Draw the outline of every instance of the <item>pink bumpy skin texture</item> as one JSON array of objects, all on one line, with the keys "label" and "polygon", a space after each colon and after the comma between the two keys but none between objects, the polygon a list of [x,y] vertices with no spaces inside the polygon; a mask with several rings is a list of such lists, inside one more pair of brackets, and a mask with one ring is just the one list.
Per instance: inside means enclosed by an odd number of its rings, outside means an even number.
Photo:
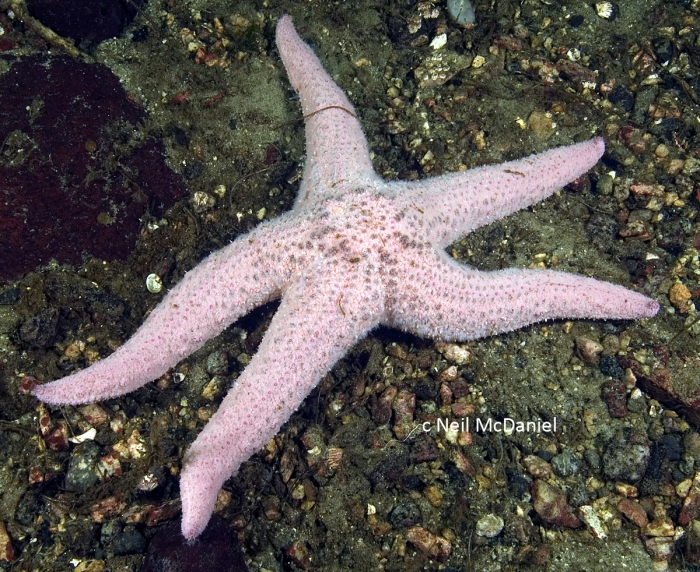
[{"label": "pink bumpy skin texture", "polygon": [[299,93],[306,122],[307,160],[299,195],[292,211],[260,226],[207,258],[170,291],[131,339],[105,360],[68,377],[36,388],[36,396],[50,404],[88,403],[128,393],[159,376],[253,308],[278,297],[282,302],[257,352],[185,456],[181,478],[182,532],[190,540],[201,533],[210,518],[220,487],[239,466],[271,439],[323,376],[346,351],[376,325],[383,324],[436,339],[463,341],[506,332],[540,321],[562,318],[630,319],[654,316],[659,306],[654,300],[620,286],[562,272],[514,269],[484,273],[455,262],[443,249],[452,241],[477,228],[536,203],[593,167],[605,150],[600,137],[515,161],[413,182],[384,182],[372,169],[367,144],[351,103],[324,70],[314,52],[300,39],[287,15],[277,24],[277,45],[292,85]]}]

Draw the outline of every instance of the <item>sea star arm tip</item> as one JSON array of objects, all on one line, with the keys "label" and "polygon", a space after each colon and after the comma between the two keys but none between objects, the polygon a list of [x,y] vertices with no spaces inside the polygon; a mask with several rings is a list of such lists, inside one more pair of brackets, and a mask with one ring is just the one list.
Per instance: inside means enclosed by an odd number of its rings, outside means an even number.
[{"label": "sea star arm tip", "polygon": [[343,91],[337,86],[312,50],[298,35],[289,16],[285,14],[277,24],[276,35],[277,46],[291,85],[299,93],[305,121],[306,147],[306,165],[295,208],[301,208],[319,200],[340,196],[349,189],[349,185],[364,182],[368,184],[376,183],[378,179],[371,164],[366,140],[354,108]]},{"label": "sea star arm tip", "polygon": [[394,297],[390,325],[422,335],[441,339],[468,340],[512,331],[534,323],[563,318],[596,319],[634,319],[650,317],[657,313],[659,306],[655,300],[618,285],[568,273],[544,270],[510,269],[493,272],[481,272],[459,264],[448,258],[446,254],[433,251],[430,255],[430,264],[439,270],[433,274],[426,274],[421,271],[423,264],[404,269],[405,278]]},{"label": "sea star arm tip", "polygon": [[411,204],[425,216],[429,239],[437,246],[444,247],[465,234],[543,200],[568,183],[582,175],[596,164],[604,153],[605,145],[600,136],[581,143],[556,148],[517,160],[499,164],[475,168],[467,171],[454,173],[401,186],[406,188],[399,200],[399,204]]},{"label": "sea star arm tip", "polygon": [[296,236],[300,229],[284,218],[276,223],[277,231],[264,238],[259,237],[266,230],[258,228],[211,255],[186,275],[166,296],[132,337],[111,355],[85,369],[66,377],[34,388],[34,394],[44,402],[63,405],[93,402],[126,394],[159,377],[234,321],[254,308],[278,296],[291,271],[291,252],[274,248],[276,242],[286,243],[292,234]]},{"label": "sea star arm tip", "polygon": [[193,538],[201,533],[209,519],[221,486],[240,465],[275,435],[321,378],[356,341],[377,323],[383,310],[378,279],[359,290],[347,290],[345,277],[361,274],[361,270],[351,263],[346,263],[343,272],[308,273],[317,277],[313,283],[303,276],[288,289],[256,354],[229,392],[216,412],[185,455],[180,484],[183,509],[182,532],[185,537]]}]

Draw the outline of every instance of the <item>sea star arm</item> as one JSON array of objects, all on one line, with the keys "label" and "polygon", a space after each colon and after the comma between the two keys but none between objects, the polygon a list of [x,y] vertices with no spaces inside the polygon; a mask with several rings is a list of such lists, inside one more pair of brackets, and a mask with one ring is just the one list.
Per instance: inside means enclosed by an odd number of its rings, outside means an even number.
[{"label": "sea star arm", "polygon": [[344,93],[333,81],[309,46],[304,43],[296,32],[289,16],[285,15],[278,22],[276,32],[276,42],[291,84],[300,95],[302,110],[305,120],[306,146],[306,164],[295,208],[303,207],[320,200],[340,196],[351,186],[355,187],[376,182],[378,178],[373,170],[365,137],[352,105]]},{"label": "sea star arm", "polygon": [[[350,262],[333,268],[325,268],[323,275],[314,278],[312,273],[291,286],[285,295],[256,354],[229,392],[215,414],[186,453],[180,484],[183,509],[182,532],[187,539],[200,535],[210,517],[221,486],[240,465],[272,438],[329,369],[357,340],[376,324],[383,309],[379,279],[365,281],[366,272]],[[353,280],[362,281],[364,288],[353,288]]]},{"label": "sea star arm", "polygon": [[[617,285],[567,273],[545,270],[508,269],[494,272],[481,272],[459,264],[441,252],[432,251],[414,266],[407,266],[401,270],[402,277],[391,296],[390,319],[387,324],[422,336],[459,341],[474,339],[514,330],[536,322],[560,318],[603,319],[633,319],[654,316],[660,307],[657,302],[643,295]],[[434,267],[434,272],[425,272],[428,267]]]},{"label": "sea star arm", "polygon": [[406,204],[423,213],[428,239],[439,247],[444,247],[473,230],[527,207],[547,197],[594,166],[605,151],[602,138],[595,138],[583,143],[557,148],[512,162],[482,167],[401,185],[407,192],[397,197],[397,204]]},{"label": "sea star arm", "polygon": [[303,232],[288,215],[286,220],[278,220],[270,225],[263,225],[210,256],[182,279],[153,311],[135,334],[122,346],[108,357],[77,373],[53,382],[35,387],[35,393],[42,401],[55,404],[69,404],[88,403],[128,393],[157,378],[220,332],[235,320],[255,307],[280,296],[281,290],[297,262],[288,250],[289,243]]}]

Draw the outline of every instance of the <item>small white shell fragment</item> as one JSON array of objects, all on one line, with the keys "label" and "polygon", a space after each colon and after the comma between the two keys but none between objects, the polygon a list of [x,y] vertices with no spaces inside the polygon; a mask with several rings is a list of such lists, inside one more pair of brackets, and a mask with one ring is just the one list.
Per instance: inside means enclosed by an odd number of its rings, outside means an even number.
[{"label": "small white shell fragment", "polygon": [[146,284],[147,290],[151,293],[155,294],[159,293],[162,289],[163,284],[160,276],[154,273],[152,273],[147,276],[146,280]]},{"label": "small white shell fragment", "polygon": [[69,437],[69,441],[76,444],[82,443],[86,441],[91,441],[95,439],[96,433],[96,428],[91,428],[83,434],[70,438]]},{"label": "small white shell fragment", "polygon": [[599,517],[592,506],[588,505],[579,507],[579,512],[581,520],[586,524],[589,530],[594,537],[600,540],[605,540],[607,536],[605,528]]},{"label": "small white shell fragment", "polygon": [[445,46],[447,42],[447,35],[448,34],[444,33],[437,36],[431,41],[430,45],[432,49],[436,50],[441,48]]}]

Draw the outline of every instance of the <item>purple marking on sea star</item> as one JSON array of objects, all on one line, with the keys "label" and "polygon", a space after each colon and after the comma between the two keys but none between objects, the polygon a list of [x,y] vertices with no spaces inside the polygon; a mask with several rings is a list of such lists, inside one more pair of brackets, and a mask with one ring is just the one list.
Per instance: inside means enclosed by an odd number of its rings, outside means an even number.
[{"label": "purple marking on sea star", "polygon": [[158,377],[250,310],[279,297],[280,305],[257,352],[185,456],[181,478],[182,532],[189,539],[200,534],[208,522],[221,486],[240,465],[269,441],[336,361],[369,330],[381,324],[442,340],[468,340],[510,331],[532,323],[555,318],[631,319],[654,316],[659,306],[654,300],[616,285],[561,272],[515,269],[484,273],[455,262],[443,249],[457,238],[541,200],[593,167],[605,149],[600,138],[511,162],[414,182],[384,182],[372,169],[367,144],[351,103],[326,72],[310,48],[300,39],[287,15],[277,25],[277,45],[292,85],[299,93],[306,126],[307,159],[299,195],[292,211],[263,224],[207,258],[170,291],[131,339],[106,359],[61,380],[37,387],[36,395],[45,402],[57,404],[86,403],[125,394]]}]

